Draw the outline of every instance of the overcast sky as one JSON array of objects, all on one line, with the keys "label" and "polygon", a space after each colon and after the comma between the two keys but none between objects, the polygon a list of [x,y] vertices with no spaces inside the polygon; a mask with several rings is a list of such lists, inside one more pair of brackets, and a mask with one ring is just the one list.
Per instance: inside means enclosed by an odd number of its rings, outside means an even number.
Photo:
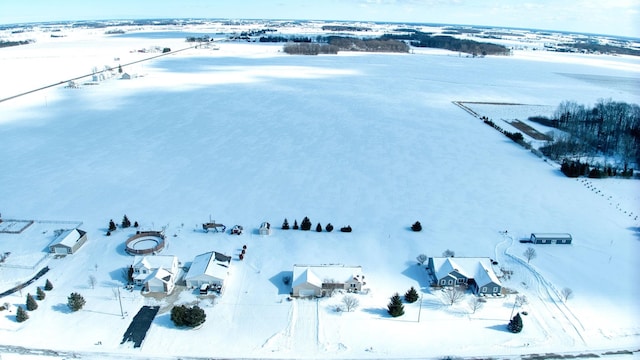
[{"label": "overcast sky", "polygon": [[0,24],[68,20],[122,19],[141,18],[194,18],[349,20],[430,23],[515,27],[640,37],[640,0],[125,0],[106,0],[102,1],[84,0],[0,0]]}]

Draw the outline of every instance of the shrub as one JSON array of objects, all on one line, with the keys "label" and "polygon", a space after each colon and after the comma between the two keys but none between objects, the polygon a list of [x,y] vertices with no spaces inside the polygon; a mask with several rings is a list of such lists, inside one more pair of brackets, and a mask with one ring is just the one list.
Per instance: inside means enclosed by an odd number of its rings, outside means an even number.
[{"label": "shrub", "polygon": [[131,223],[127,216],[128,215],[124,215],[122,222],[122,228],[127,228],[131,226]]},{"label": "shrub", "polygon": [[81,294],[77,293],[74,292],[69,295],[67,304],[70,309],[75,312],[83,308],[86,303],[85,299],[83,298]]},{"label": "shrub", "polygon": [[326,231],[328,232],[332,232],[332,231],[334,228],[332,224],[330,223],[328,223],[325,228]]},{"label": "shrub", "polygon": [[322,232],[322,227],[320,223],[318,223],[316,227],[316,231],[318,232]]},{"label": "shrub", "polygon": [[190,328],[196,327],[202,324],[206,321],[206,315],[203,309],[196,305],[192,307],[188,307],[184,305],[172,307],[171,314],[171,319],[176,326],[192,327]]},{"label": "shrub", "polygon": [[421,222],[417,221],[411,226],[411,228],[414,232],[418,232],[422,230]]}]

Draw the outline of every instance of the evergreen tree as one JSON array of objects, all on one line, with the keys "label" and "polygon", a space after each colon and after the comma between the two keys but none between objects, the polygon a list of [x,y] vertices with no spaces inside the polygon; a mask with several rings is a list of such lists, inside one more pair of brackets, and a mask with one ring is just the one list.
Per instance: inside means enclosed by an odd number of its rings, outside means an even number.
[{"label": "evergreen tree", "polygon": [[404,297],[406,302],[407,301],[409,303],[413,303],[419,299],[419,295],[415,288],[413,286],[405,293]]},{"label": "evergreen tree", "polygon": [[307,231],[311,229],[312,224],[309,218],[305,216],[300,225],[300,229],[304,231]]},{"label": "evergreen tree", "polygon": [[27,294],[26,302],[26,306],[27,310],[32,311],[36,310],[38,307],[38,305],[36,301],[30,293]]},{"label": "evergreen tree", "polygon": [[299,224],[298,226],[297,220],[294,220],[293,230],[294,228],[294,230],[298,230],[299,228]]},{"label": "evergreen tree", "polygon": [[134,223],[134,227],[137,228],[139,227],[139,224],[136,220]]},{"label": "evergreen tree", "polygon": [[418,232],[422,230],[421,222],[417,221],[411,226],[411,228],[414,232]]},{"label": "evergreen tree", "polygon": [[36,292],[36,296],[38,300],[44,300],[46,296],[45,292],[43,291],[41,287],[38,287]]},{"label": "evergreen tree", "polygon": [[109,226],[108,231],[111,232],[115,231],[117,228],[115,223],[112,218],[109,223]]},{"label": "evergreen tree", "polygon": [[127,280],[129,284],[133,284],[134,280],[133,276],[134,274],[134,269],[132,265],[130,265],[127,271]]},{"label": "evergreen tree", "polygon": [[289,225],[288,221],[285,217],[282,227],[283,230],[288,230],[290,228]]},{"label": "evergreen tree", "polygon": [[401,298],[400,297],[398,293],[396,293],[391,297],[391,301],[388,305],[388,313],[393,317],[398,317],[403,315],[404,313],[404,309]]},{"label": "evergreen tree", "polygon": [[83,298],[81,294],[77,293],[74,292],[69,295],[67,304],[70,309],[75,312],[83,308],[86,303],[85,299]]},{"label": "evergreen tree", "polygon": [[53,289],[53,286],[49,279],[47,279],[45,283],[44,290],[49,291]]},{"label": "evergreen tree", "polygon": [[316,231],[318,232],[322,232],[322,227],[320,223],[318,223],[316,227]]},{"label": "evergreen tree", "polygon": [[124,215],[122,222],[122,228],[127,228],[131,226],[131,225],[130,221],[126,215]]},{"label": "evergreen tree", "polygon": [[516,333],[517,333],[521,332],[523,327],[523,323],[519,313],[517,313],[509,323],[508,328],[511,332]]},{"label": "evergreen tree", "polygon": [[26,321],[29,317],[28,313],[20,306],[17,308],[16,317],[16,321],[20,323]]},{"label": "evergreen tree", "polygon": [[174,323],[177,326],[196,327],[202,324],[206,321],[206,315],[203,309],[196,305],[192,307],[188,307],[184,305],[174,306],[171,311],[171,319]]},{"label": "evergreen tree", "polygon": [[325,229],[327,232],[331,232],[334,228],[334,226],[330,223],[328,223],[325,228]]}]

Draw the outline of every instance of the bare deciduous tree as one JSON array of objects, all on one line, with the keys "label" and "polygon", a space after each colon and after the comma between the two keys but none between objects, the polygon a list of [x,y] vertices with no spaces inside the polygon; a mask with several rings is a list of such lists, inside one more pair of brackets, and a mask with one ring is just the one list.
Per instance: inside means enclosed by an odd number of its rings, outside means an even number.
[{"label": "bare deciduous tree", "polygon": [[422,254],[418,255],[416,259],[417,259],[419,265],[423,265],[426,260],[427,260],[427,256],[425,254]]},{"label": "bare deciduous tree", "polygon": [[531,247],[529,247],[524,251],[523,256],[527,259],[527,263],[529,263],[531,259],[534,259],[537,255],[535,249]]},{"label": "bare deciduous tree", "polygon": [[464,297],[465,293],[464,289],[461,288],[461,287],[453,286],[452,287],[448,287],[443,290],[443,295],[445,303],[446,303],[451,306],[452,305],[459,302]]},{"label": "bare deciduous tree", "polygon": [[355,296],[351,295],[346,295],[342,298],[342,302],[346,311],[350,312],[356,309],[359,305],[359,301]]},{"label": "bare deciduous tree", "polygon": [[481,308],[484,304],[484,300],[476,296],[473,296],[469,301],[469,305],[472,310],[472,311],[475,315],[475,312]]},{"label": "bare deciduous tree", "polygon": [[97,280],[94,275],[90,275],[88,278],[88,283],[92,290],[93,289],[94,289],[97,282]]},{"label": "bare deciduous tree", "polygon": [[455,252],[452,250],[448,249],[444,251],[442,255],[444,257],[453,257],[455,256]]},{"label": "bare deciduous tree", "polygon": [[513,313],[516,307],[520,307],[528,303],[528,300],[526,296],[524,295],[516,295],[514,302],[514,303],[510,317],[511,318],[513,317]]},{"label": "bare deciduous tree", "polygon": [[565,300],[565,302],[571,297],[573,293],[572,289],[566,287],[561,290],[561,295],[564,302]]}]

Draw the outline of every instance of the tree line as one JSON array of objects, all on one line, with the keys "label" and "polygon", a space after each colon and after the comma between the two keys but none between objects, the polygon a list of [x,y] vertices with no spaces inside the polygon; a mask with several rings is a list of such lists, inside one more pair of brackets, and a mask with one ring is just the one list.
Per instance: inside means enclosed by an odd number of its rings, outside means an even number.
[{"label": "tree line", "polygon": [[572,101],[566,101],[560,104],[551,119],[543,117],[533,117],[529,120],[563,130],[563,135],[558,136],[548,144],[539,149],[543,154],[554,160],[565,160],[569,167],[573,161],[581,161],[593,168],[602,167],[603,171],[610,173],[621,173],[627,175],[633,164],[640,165],[640,105],[601,99],[594,106],[590,108]]},{"label": "tree line", "polygon": [[510,50],[506,47],[498,44],[479,42],[466,39],[461,39],[445,35],[436,35],[415,30],[409,30],[401,34],[386,34],[381,37],[383,39],[391,39],[408,41],[413,47],[421,47],[438,48],[470,54],[474,56],[485,55],[510,55]]},{"label": "tree line", "polygon": [[12,41],[0,40],[0,48],[15,46],[30,44],[35,42],[35,40],[29,39],[31,40]]},{"label": "tree line", "polygon": [[402,41],[387,39],[361,39],[353,37],[330,36],[328,37],[318,37],[315,42],[289,42],[283,47],[283,51],[288,54],[316,55],[321,54],[337,54],[338,51],[351,51],[374,52],[396,52],[407,53],[409,50],[409,45]]}]

